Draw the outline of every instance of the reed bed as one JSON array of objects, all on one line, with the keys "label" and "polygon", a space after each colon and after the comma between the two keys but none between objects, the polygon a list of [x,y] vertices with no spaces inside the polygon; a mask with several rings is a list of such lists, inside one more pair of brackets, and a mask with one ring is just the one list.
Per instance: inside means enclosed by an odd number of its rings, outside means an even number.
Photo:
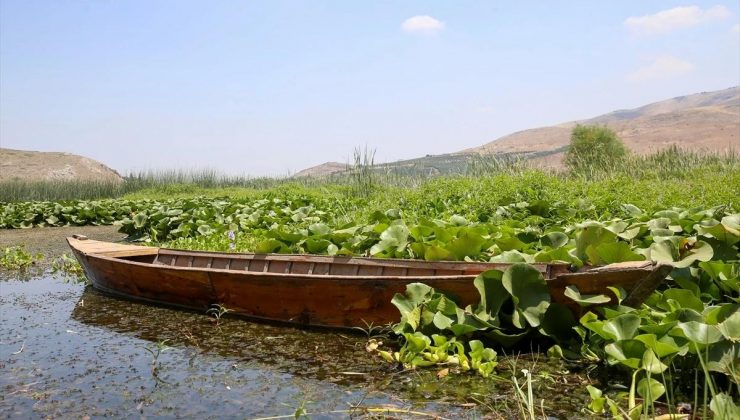
[{"label": "reed bed", "polygon": [[[375,150],[356,148],[352,162],[347,164],[347,171],[321,177],[254,177],[243,175],[227,175],[212,169],[149,170],[126,175],[122,181],[86,181],[82,180],[16,181],[0,182],[0,202],[80,200],[108,198],[202,194],[211,195],[220,191],[232,192],[236,190],[251,191],[262,191],[278,188],[336,189],[354,197],[369,197],[385,188],[422,189],[431,181],[452,180],[463,184],[503,176],[519,179],[533,172],[540,173],[542,177],[555,179],[566,184],[574,182],[582,183],[632,180],[663,182],[704,178],[708,175],[733,177],[740,173],[740,159],[734,151],[727,153],[701,153],[673,147],[648,155],[631,155],[609,164],[579,165],[579,170],[537,168],[535,164],[522,155],[478,155],[459,157],[446,161],[440,157],[434,167],[422,162],[400,166],[392,164],[375,164]],[[525,184],[516,187],[524,190]]]}]

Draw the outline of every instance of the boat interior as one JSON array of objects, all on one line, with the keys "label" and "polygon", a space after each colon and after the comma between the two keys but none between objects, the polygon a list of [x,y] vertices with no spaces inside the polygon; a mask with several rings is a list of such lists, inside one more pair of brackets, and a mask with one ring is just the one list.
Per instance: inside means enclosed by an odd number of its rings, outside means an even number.
[{"label": "boat interior", "polygon": [[[300,254],[269,254],[229,253],[198,251],[189,251],[111,243],[84,239],[70,238],[70,245],[86,254],[90,254],[130,261],[164,266],[288,274],[401,277],[414,276],[445,276],[476,275],[484,271],[497,268],[503,270],[511,264],[499,264],[461,261],[457,262],[445,261],[432,262],[428,261],[338,256],[327,256]],[[533,265],[547,277],[568,271],[569,265],[564,263],[543,263]]]}]

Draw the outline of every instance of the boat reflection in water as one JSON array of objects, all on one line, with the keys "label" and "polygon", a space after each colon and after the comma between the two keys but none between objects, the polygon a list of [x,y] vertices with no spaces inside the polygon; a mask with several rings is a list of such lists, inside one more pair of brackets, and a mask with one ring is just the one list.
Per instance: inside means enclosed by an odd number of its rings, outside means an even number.
[{"label": "boat reflection in water", "polygon": [[353,382],[369,380],[369,376],[340,374],[347,371],[383,374],[389,367],[370,358],[364,348],[367,338],[361,335],[345,334],[335,331],[312,331],[282,326],[251,322],[242,319],[225,317],[219,320],[202,313],[178,310],[109,297],[91,287],[87,287],[72,312],[71,318],[86,325],[105,329],[115,333],[127,335],[150,342],[139,347],[154,348],[157,343],[163,343],[189,354],[191,364],[196,357],[219,357],[231,364],[319,379],[328,379],[334,382]]}]

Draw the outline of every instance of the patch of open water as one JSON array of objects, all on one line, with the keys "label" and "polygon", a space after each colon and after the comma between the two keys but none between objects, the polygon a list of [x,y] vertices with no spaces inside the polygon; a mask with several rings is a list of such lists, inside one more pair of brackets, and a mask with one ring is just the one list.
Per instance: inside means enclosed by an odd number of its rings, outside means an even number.
[{"label": "patch of open water", "polygon": [[[46,274],[26,280],[10,279],[0,283],[0,415],[10,418],[51,417],[74,418],[108,416],[119,418],[163,417],[246,418],[291,415],[302,405],[313,418],[340,418],[368,414],[358,407],[389,408],[452,418],[485,416],[505,407],[515,409],[510,382],[463,374],[437,379],[434,371],[398,372],[365,352],[366,337],[338,332],[310,331],[225,318],[217,325],[210,316],[137,303],[108,297],[86,286],[64,282],[61,278]],[[546,398],[547,412],[567,418],[585,404],[581,384],[573,382],[548,391],[558,399]],[[537,378],[542,393],[553,386],[545,379]],[[387,413],[401,418],[421,415],[392,412]]]}]

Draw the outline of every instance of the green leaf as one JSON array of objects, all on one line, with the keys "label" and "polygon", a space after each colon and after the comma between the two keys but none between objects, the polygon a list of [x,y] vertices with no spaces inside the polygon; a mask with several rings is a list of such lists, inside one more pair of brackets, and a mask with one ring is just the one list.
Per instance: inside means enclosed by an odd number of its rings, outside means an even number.
[{"label": "green leaf", "polygon": [[454,258],[451,252],[445,249],[435,245],[424,245],[424,259],[428,261],[444,261],[453,260]]},{"label": "green leaf", "polygon": [[725,320],[717,325],[718,330],[720,331],[725,338],[731,341],[736,342],[740,342],[740,312],[735,312]]},{"label": "green leaf", "polygon": [[649,248],[650,252],[649,253],[650,259],[655,262],[670,263],[674,262],[678,257],[678,250],[676,246],[671,242],[666,240],[667,241],[656,242],[652,244]]},{"label": "green leaf", "polygon": [[321,235],[319,236],[328,235],[331,231],[331,230],[326,224],[322,223],[317,223],[309,225],[309,230],[315,235]]},{"label": "green leaf", "polygon": [[637,393],[645,399],[645,404],[651,404],[659,398],[665,393],[665,389],[664,385],[660,382],[652,378],[644,378],[637,384]]},{"label": "green leaf", "polygon": [[663,294],[663,300],[674,300],[678,304],[678,308],[688,308],[696,310],[698,312],[702,312],[704,309],[704,303],[689,290],[681,289],[667,289]]},{"label": "green leaf", "polygon": [[632,251],[628,243],[619,241],[621,242],[604,243],[587,249],[587,253],[590,259],[593,264],[604,265],[620,262],[633,261],[640,261],[645,259],[645,257]]},{"label": "green leaf", "polygon": [[317,254],[325,252],[332,243],[326,239],[322,239],[308,238],[305,243],[306,245],[306,249],[311,253]]},{"label": "green leaf", "polygon": [[611,357],[610,363],[618,362],[635,370],[640,368],[646,348],[643,342],[635,340],[630,339],[626,340],[610,343],[604,347],[605,352]]},{"label": "green leaf", "polygon": [[665,371],[669,367],[662,362],[649,347],[644,353],[642,359],[641,368],[653,374],[659,374]]},{"label": "green leaf", "polygon": [[550,232],[541,238],[542,245],[550,247],[554,249],[560,248],[568,244],[569,240],[568,236],[562,232]]},{"label": "green leaf", "polygon": [[197,230],[201,235],[206,236],[210,235],[216,232],[212,227],[206,224],[205,224],[198,226]]},{"label": "green leaf", "polygon": [[481,247],[486,241],[477,233],[469,229],[462,229],[459,233],[458,237],[456,238],[445,247],[457,260],[462,260],[466,257],[475,257],[479,255],[481,251]]},{"label": "green leaf", "polygon": [[509,263],[527,263],[534,262],[532,256],[515,250],[511,250],[509,251],[505,251],[500,254],[495,256],[490,259],[490,262]]},{"label": "green leaf", "polygon": [[576,321],[571,310],[564,305],[557,303],[551,303],[548,307],[544,315],[540,326],[540,330],[543,334],[563,342],[575,335],[573,327],[577,325]]},{"label": "green leaf", "polygon": [[447,329],[453,325],[454,320],[448,317],[441,312],[436,312],[434,316],[433,321],[434,326],[438,328],[439,330],[443,330]]},{"label": "green leaf", "polygon": [[402,252],[406,247],[408,243],[409,231],[405,225],[399,224],[395,224],[390,226],[381,233],[380,238],[380,242],[373,246],[370,251],[371,256],[384,252],[391,251]]},{"label": "green leaf", "polygon": [[489,270],[480,274],[475,278],[473,283],[481,296],[480,303],[477,311],[483,311],[492,316],[497,316],[501,307],[510,297],[502,282],[503,272],[496,270]]},{"label": "green leaf", "polygon": [[255,253],[274,253],[283,251],[288,248],[280,241],[276,239],[269,239],[258,242],[255,247]]},{"label": "green leaf", "polygon": [[450,224],[451,224],[455,226],[464,226],[469,224],[469,223],[465,217],[458,215],[454,215],[450,217]]},{"label": "green leaf", "polygon": [[[524,317],[531,326],[536,327],[540,325],[542,317],[545,313],[550,302],[550,297],[549,290],[543,276],[537,269],[530,265],[526,264],[514,264],[505,271],[502,278],[502,282],[504,287],[512,297],[516,312],[520,315]],[[515,326],[519,328],[524,328],[523,322],[515,322]]]},{"label": "green leaf", "polygon": [[144,227],[148,219],[148,216],[144,213],[137,213],[133,218],[134,226],[135,228],[140,229],[140,228]]},{"label": "green leaf", "polygon": [[723,218],[721,222],[714,220],[703,222],[694,226],[696,230],[700,235],[716,239],[730,245],[740,242],[740,226],[738,226],[738,222],[740,219],[740,214],[733,214]]},{"label": "green leaf", "polygon": [[602,294],[596,295],[581,295],[576,286],[574,285],[568,285],[565,290],[564,295],[578,303],[580,306],[584,307],[596,304],[602,304],[610,302],[612,300],[607,296]]},{"label": "green leaf", "polygon": [[676,345],[662,341],[659,341],[655,334],[642,334],[635,337],[634,339],[644,343],[646,347],[654,352],[657,357],[663,357],[678,353],[679,349]]},{"label": "green leaf", "polygon": [[524,338],[528,335],[528,331],[525,331],[517,333],[507,333],[498,329],[494,328],[481,333],[485,336],[505,347],[509,347],[513,346]]},{"label": "green leaf", "polygon": [[706,357],[706,365],[708,370],[725,374],[737,382],[740,380],[740,371],[737,366],[740,359],[740,343],[727,341],[722,341],[708,347],[708,354],[702,352]]},{"label": "green leaf", "polygon": [[693,342],[698,344],[702,344],[706,345],[718,342],[722,340],[723,336],[719,329],[715,326],[693,321],[678,323],[677,327],[684,335],[687,338]]},{"label": "green leaf", "polygon": [[714,419],[736,419],[740,418],[740,408],[729,394],[723,392],[715,395],[710,402],[710,410],[714,413]]},{"label": "green leaf", "polygon": [[598,222],[587,222],[576,236],[576,256],[583,261],[587,261],[588,257],[587,251],[591,248],[594,248],[602,244],[614,242],[616,241],[616,235]]},{"label": "green leaf", "polygon": [[616,341],[632,339],[635,335],[641,322],[640,318],[636,314],[627,313],[629,314],[624,314],[612,319],[605,321],[603,329],[606,333],[611,335]]},{"label": "green leaf", "polygon": [[408,296],[410,300],[413,304],[418,305],[422,303],[433,294],[433,289],[429,286],[425,284],[416,282],[417,283],[411,283],[406,286],[406,296]]}]

